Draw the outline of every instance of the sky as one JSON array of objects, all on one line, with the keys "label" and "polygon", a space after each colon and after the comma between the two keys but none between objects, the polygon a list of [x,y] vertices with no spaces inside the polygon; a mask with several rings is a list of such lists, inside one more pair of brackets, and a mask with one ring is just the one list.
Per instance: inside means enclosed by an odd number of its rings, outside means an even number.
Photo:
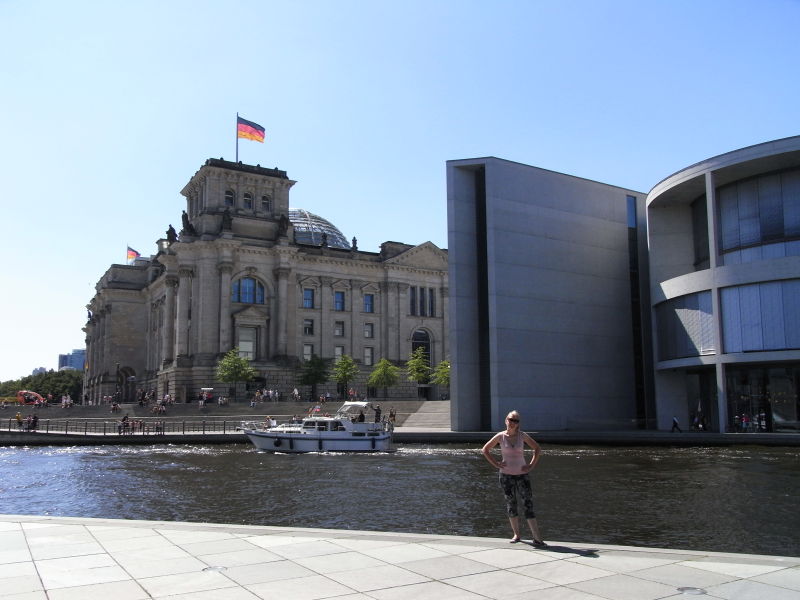
[{"label": "sky", "polygon": [[0,251],[3,289],[0,293],[0,381],[23,377],[38,367],[57,369],[58,355],[84,346],[85,313],[96,283],[112,263],[125,263],[127,245],[148,257],[171,223],[178,229],[185,202],[179,191],[208,158],[236,159],[235,114],[266,127],[266,143],[239,141],[239,161],[284,170],[295,182],[289,204],[327,218],[363,250],[376,252],[386,240],[447,247],[446,160],[494,156],[647,193],[661,179],[698,161],[742,147],[798,134],[800,0],[519,0],[298,0],[291,2],[182,0],[121,2],[41,0],[0,0]]}]

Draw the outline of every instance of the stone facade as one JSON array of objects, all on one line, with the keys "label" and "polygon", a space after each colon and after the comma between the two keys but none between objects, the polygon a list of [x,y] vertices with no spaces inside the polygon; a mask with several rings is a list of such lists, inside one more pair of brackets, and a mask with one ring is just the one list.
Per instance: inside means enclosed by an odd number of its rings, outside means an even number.
[{"label": "stone facade", "polygon": [[[355,237],[351,245],[327,220],[317,218],[322,227],[309,237],[306,223],[289,220],[289,192],[294,182],[282,171],[209,158],[181,192],[187,199],[179,237],[171,226],[152,257],[138,259],[131,265],[112,265],[96,285],[96,294],[88,305],[86,394],[93,400],[119,392],[123,399],[131,400],[139,390],[154,390],[161,396],[167,392],[181,400],[192,399],[202,387],[213,387],[226,394],[229,387],[215,382],[214,372],[219,358],[234,346],[247,355],[260,377],[254,384],[287,393],[297,386],[299,365],[312,354],[331,359],[345,353],[361,364],[361,376],[351,385],[364,394],[369,371],[382,357],[402,365],[416,345],[427,345],[433,365],[448,357],[448,252],[428,242],[416,246],[395,242],[384,242],[379,253],[358,251]],[[417,384],[404,382],[388,391],[392,397],[417,397]],[[423,392],[434,398],[442,391],[425,387]],[[336,392],[333,381],[317,390]],[[319,244],[298,241],[320,239]]]}]

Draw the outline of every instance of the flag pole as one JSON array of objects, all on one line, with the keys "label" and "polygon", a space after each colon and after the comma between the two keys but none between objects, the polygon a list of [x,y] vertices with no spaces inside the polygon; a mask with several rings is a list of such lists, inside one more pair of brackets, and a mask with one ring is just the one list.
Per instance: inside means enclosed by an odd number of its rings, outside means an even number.
[{"label": "flag pole", "polygon": [[239,116],[237,110],[236,117],[237,117],[236,122],[236,161],[235,161],[238,165],[238,120]]}]

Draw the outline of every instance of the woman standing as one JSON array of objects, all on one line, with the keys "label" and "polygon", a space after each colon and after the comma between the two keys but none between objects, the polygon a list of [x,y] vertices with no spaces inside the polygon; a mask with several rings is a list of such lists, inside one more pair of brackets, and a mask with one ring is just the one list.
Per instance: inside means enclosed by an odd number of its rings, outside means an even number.
[{"label": "woman standing", "polygon": [[[508,517],[514,534],[510,542],[515,543],[520,542],[520,534],[518,510],[518,500],[522,500],[526,519],[531,532],[533,546],[540,547],[546,546],[540,535],[533,507],[531,483],[528,474],[538,463],[541,453],[541,448],[535,440],[520,430],[520,414],[516,411],[511,411],[505,419],[506,430],[498,433],[485,444],[482,451],[487,461],[499,471],[499,481],[506,500]],[[525,444],[533,450],[533,456],[530,462],[526,462],[524,451]],[[499,462],[492,454],[491,450],[499,444],[502,458]]]}]

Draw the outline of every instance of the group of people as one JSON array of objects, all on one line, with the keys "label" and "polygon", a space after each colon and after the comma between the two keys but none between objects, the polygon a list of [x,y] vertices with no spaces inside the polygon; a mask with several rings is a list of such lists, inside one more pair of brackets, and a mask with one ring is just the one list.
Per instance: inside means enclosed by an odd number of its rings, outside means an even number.
[{"label": "group of people", "polygon": [[18,429],[24,431],[36,431],[38,428],[38,424],[39,418],[37,414],[30,414],[23,418],[22,414],[18,411],[15,416],[17,423]]}]

